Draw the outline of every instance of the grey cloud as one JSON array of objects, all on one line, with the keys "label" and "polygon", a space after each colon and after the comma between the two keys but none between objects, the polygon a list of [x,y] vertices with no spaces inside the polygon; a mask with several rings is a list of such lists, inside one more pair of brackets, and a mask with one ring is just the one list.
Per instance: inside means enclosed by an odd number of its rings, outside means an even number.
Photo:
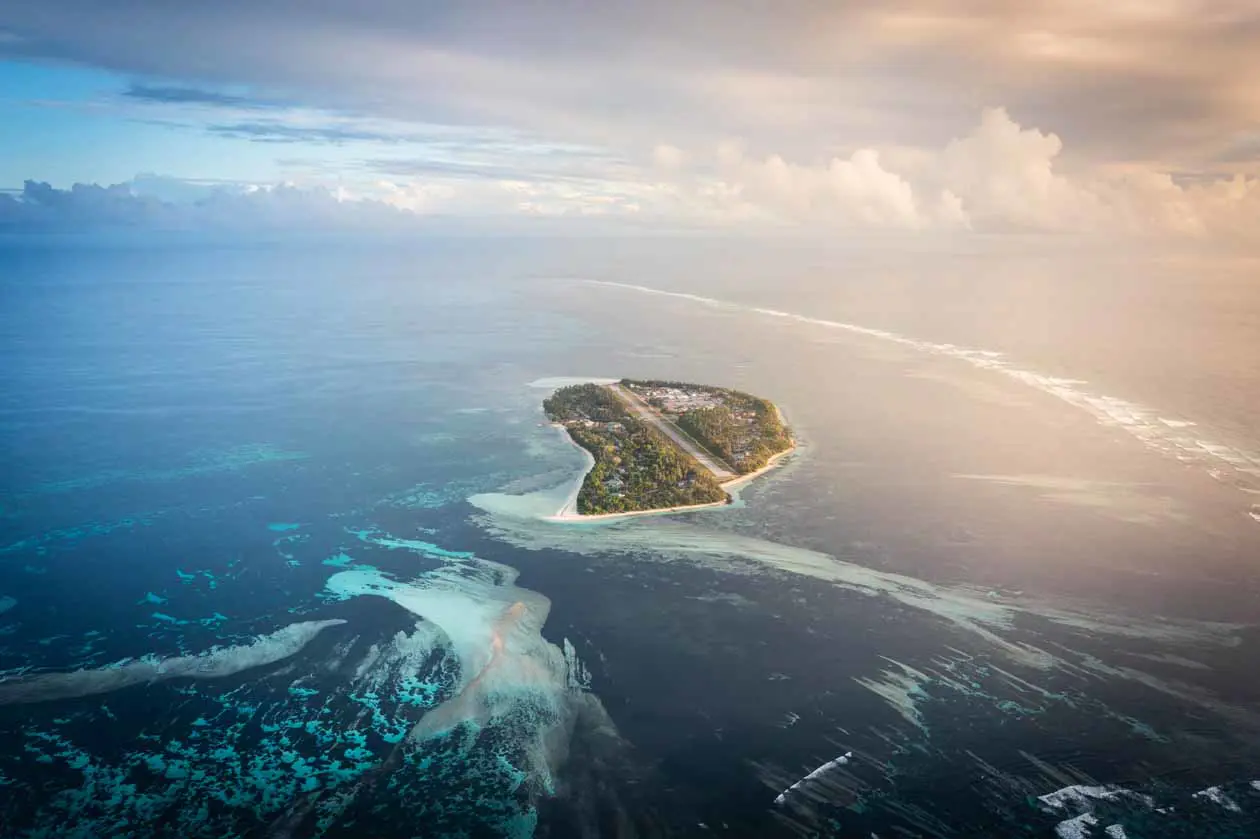
[{"label": "grey cloud", "polygon": [[[534,130],[614,136],[641,130],[733,134],[798,141],[802,127],[833,144],[936,143],[957,132],[969,114],[985,104],[1002,103],[1025,118],[1063,130],[1074,142],[1124,155],[1131,143],[1147,149],[1199,124],[1203,132],[1255,114],[1244,93],[1257,70],[1259,10],[1252,4],[1215,1],[1187,9],[1042,0],[1014,4],[984,0],[916,0],[873,7],[865,3],[794,0],[773,4],[609,0],[605,3],[425,2],[332,0],[317,5],[289,0],[230,0],[212,6],[131,0],[125,14],[90,0],[44,0],[0,12],[0,24],[24,37],[0,49],[13,53],[75,59],[126,72],[298,90],[314,104],[358,107],[395,116],[518,125]],[[1134,114],[1133,101],[1152,103]]]},{"label": "grey cloud", "polygon": [[173,204],[194,204],[200,201],[212,198],[221,193],[242,193],[252,186],[246,182],[218,180],[192,180],[151,173],[140,173],[121,186],[129,190],[132,195],[144,198],[150,198]]},{"label": "grey cloud", "polygon": [[426,147],[430,155],[401,158],[372,158],[361,161],[360,165],[372,172],[396,177],[473,179],[493,181],[524,181],[544,183],[606,185],[614,182],[639,180],[645,175],[644,171],[617,157],[581,150],[550,149],[529,151],[523,154],[519,149],[505,149],[498,153],[493,149],[442,148]]},{"label": "grey cloud", "polygon": [[91,226],[102,223],[130,226],[145,225],[158,220],[164,211],[163,203],[155,199],[134,196],[126,185],[101,186],[93,184],[76,184],[68,190],[57,189],[46,183],[27,180],[17,196],[6,196],[7,200],[0,211],[0,223],[12,227],[72,227]]},{"label": "grey cloud", "polygon": [[[390,127],[377,127],[381,121],[348,119],[314,124],[307,118],[300,122],[277,119],[208,124],[204,129],[216,135],[270,143],[307,143],[341,145],[352,143],[374,143],[393,146],[398,145],[421,146],[429,153],[463,157],[468,171],[478,168],[476,164],[467,162],[470,155],[475,158],[493,157],[506,166],[508,159],[519,161],[524,156],[534,165],[541,161],[576,161],[607,162],[612,160],[607,152],[594,148],[572,144],[542,142],[522,135],[496,131],[454,130],[440,126],[417,126],[410,124],[395,124]],[[497,168],[492,162],[485,168]]]},{"label": "grey cloud", "polygon": [[242,85],[289,91],[306,105],[396,118],[468,125],[505,125],[558,138],[605,143],[629,137],[654,142],[665,132],[688,131],[753,133],[766,125],[760,117],[717,100],[689,81],[721,71],[725,61],[759,54],[753,17],[730,6],[680,10],[667,3],[546,4],[472,3],[449,8],[446,4],[335,0],[315,6],[274,0],[206,6],[133,0],[126,15],[84,0],[54,0],[0,12],[0,22],[26,34],[21,44],[0,50],[9,54],[74,60],[122,72],[169,79],[195,79],[206,87]]},{"label": "grey cloud", "polygon": [[[151,194],[142,194],[130,184],[111,185],[77,184],[68,189],[57,189],[44,182],[28,181],[17,195],[0,194],[0,232],[73,232],[127,229],[145,231],[195,231],[231,230],[243,232],[272,231],[365,230],[385,231],[415,228],[417,216],[376,200],[342,201],[325,189],[282,186],[258,191],[218,186],[184,191],[182,197],[200,196],[190,202],[164,200],[152,192],[158,192],[155,176],[144,176]],[[173,185],[165,184],[167,194],[173,192]]]},{"label": "grey cloud", "polygon": [[1101,4],[1079,0],[1030,0],[1016,4],[994,0],[914,0],[874,6],[854,0],[789,0],[773,4],[609,0],[604,3],[479,1],[457,4],[403,0],[329,0],[315,5],[292,0],[230,0],[212,5],[136,0],[106,6],[92,0],[47,0],[7,6],[0,14],[0,26],[21,37],[0,45],[0,55],[72,60],[155,79],[193,80],[207,90],[243,86],[279,92],[309,107],[398,119],[472,126],[503,126],[551,138],[623,149],[667,142],[689,146],[733,136],[747,140],[749,151],[811,161],[876,145],[937,146],[962,133],[982,106],[1002,104],[1022,122],[1058,132],[1068,145],[1064,163],[1156,161],[1183,170],[1213,163],[1221,142],[1260,121],[1260,100],[1251,81],[1260,73],[1260,8],[1250,1],[1213,0],[1197,4]]},{"label": "grey cloud", "polygon": [[621,229],[610,218],[635,214],[634,197],[598,191],[558,190],[557,184],[515,182],[508,184],[464,179],[457,188],[439,183],[378,183],[376,197],[345,197],[326,188],[282,185],[261,188],[243,184],[186,181],[157,175],[140,175],[129,182],[107,186],[81,183],[62,190],[41,182],[27,181],[20,192],[0,192],[0,234],[118,233],[211,235],[220,232],[234,236],[337,234],[375,236],[475,229],[484,233],[558,231],[559,219],[567,219],[568,232],[597,229],[613,232]]},{"label": "grey cloud", "polygon": [[331,126],[301,126],[275,122],[240,122],[231,124],[214,124],[207,127],[209,132],[217,135],[247,139],[256,142],[283,143],[324,143],[338,145],[350,142],[369,142],[393,144],[413,141],[407,136],[358,128]]},{"label": "grey cloud", "polygon": [[492,181],[540,181],[553,182],[576,179],[567,176],[527,170],[509,166],[459,161],[424,159],[373,159],[362,161],[361,165],[368,170],[380,174],[410,177],[449,177],[463,179],[482,179]]},{"label": "grey cloud", "polygon": [[[674,131],[710,125],[724,133],[751,133],[755,127],[736,91],[716,91],[707,79],[726,70],[773,74],[798,34],[772,14],[758,27],[748,25],[749,12],[736,6],[691,5],[690,15],[662,3],[643,3],[631,15],[621,2],[580,8],[561,4],[472,3],[445,12],[433,4],[384,2],[289,5],[275,0],[217,5],[213,15],[197,6],[134,2],[125,27],[94,3],[54,0],[14,11],[14,25],[29,32],[28,52],[85,61],[118,70],[170,77],[200,77],[224,83],[268,83],[298,87],[326,106],[358,101],[387,115],[461,122],[493,121],[564,134],[579,131],[597,134],[606,126],[633,133],[637,123],[656,131],[662,124],[679,123]],[[158,30],[196,32],[199,49],[157,36]],[[784,5],[784,19],[793,17],[792,3]],[[65,20],[80,20],[82,24],[66,30]]]},{"label": "grey cloud", "polygon": [[159,104],[192,105],[254,110],[266,110],[290,107],[290,103],[279,100],[233,94],[193,87],[151,85],[133,83],[123,92],[123,96],[130,99]]},{"label": "grey cloud", "polygon": [[1213,159],[1217,162],[1224,163],[1253,163],[1260,162],[1260,132],[1249,131],[1231,139],[1218,152]]}]

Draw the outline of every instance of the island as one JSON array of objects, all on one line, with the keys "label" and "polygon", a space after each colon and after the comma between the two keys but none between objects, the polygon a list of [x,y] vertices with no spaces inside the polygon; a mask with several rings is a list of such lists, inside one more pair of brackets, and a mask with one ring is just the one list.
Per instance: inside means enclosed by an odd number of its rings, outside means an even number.
[{"label": "island", "polygon": [[577,492],[575,508],[578,516],[622,515],[724,505],[733,500],[728,489],[769,469],[796,445],[778,407],[768,400],[728,388],[669,381],[624,379],[612,384],[579,384],[560,388],[542,403],[548,419],[564,428],[573,442],[590,454],[592,462]]}]

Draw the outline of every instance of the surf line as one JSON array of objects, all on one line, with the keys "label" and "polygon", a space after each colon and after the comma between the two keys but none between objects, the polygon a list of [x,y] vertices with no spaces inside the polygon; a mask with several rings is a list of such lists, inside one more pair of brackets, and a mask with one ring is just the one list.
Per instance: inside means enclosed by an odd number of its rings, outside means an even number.
[{"label": "surf line", "polygon": [[[1208,474],[1215,479],[1240,485],[1248,493],[1260,491],[1260,453],[1214,442],[1199,436],[1196,423],[1180,419],[1171,419],[1150,408],[1121,398],[1099,394],[1083,388],[1084,381],[1047,375],[1019,367],[999,352],[915,339],[891,331],[721,300],[709,297],[628,283],[580,278],[578,282],[593,286],[618,289],[679,299],[715,308],[744,312],[843,331],[899,345],[931,355],[950,357],[967,363],[976,368],[1000,374],[1047,394],[1090,414],[1102,425],[1121,429],[1137,439],[1140,444],[1183,462],[1193,462],[1207,469]],[[1233,482],[1218,470],[1222,466],[1231,468],[1236,476]]]},{"label": "surf line", "polygon": [[832,770],[848,763],[854,753],[850,751],[841,756],[823,764],[787,788],[776,797],[774,801],[776,805],[784,804],[788,795],[794,792],[804,784],[821,776]]}]

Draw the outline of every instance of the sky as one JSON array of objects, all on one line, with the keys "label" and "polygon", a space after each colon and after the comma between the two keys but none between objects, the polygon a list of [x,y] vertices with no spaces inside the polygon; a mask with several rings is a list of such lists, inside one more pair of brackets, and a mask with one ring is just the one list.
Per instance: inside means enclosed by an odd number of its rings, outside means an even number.
[{"label": "sky", "polygon": [[903,0],[873,4],[846,0],[633,0],[477,0],[457,4],[410,0],[42,0],[0,7],[0,228],[273,226],[411,229],[442,218],[508,225],[546,219],[628,229],[1007,235],[1060,234],[1246,244],[1260,220],[1260,5],[1252,0]]}]

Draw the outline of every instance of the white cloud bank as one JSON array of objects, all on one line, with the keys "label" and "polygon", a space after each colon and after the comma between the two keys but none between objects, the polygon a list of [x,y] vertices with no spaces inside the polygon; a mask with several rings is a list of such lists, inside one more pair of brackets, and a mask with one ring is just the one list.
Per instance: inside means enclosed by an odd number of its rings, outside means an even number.
[{"label": "white cloud bank", "polygon": [[475,219],[493,224],[541,218],[619,221],[654,228],[798,229],[823,235],[875,230],[996,233],[1025,232],[1247,240],[1260,221],[1260,179],[1241,175],[1183,183],[1167,173],[1136,166],[1071,169],[1061,166],[1063,143],[1056,134],[1021,126],[1003,108],[989,108],[971,131],[937,149],[906,147],[868,148],[802,164],[779,155],[751,156],[735,141],[695,150],[662,143],[640,156],[641,163],[620,165],[601,174],[586,167],[579,178],[563,171],[500,173],[495,177],[375,176],[340,186],[205,186],[147,176],[109,187],[77,184],[65,190],[30,181],[18,195],[0,195],[0,229],[93,229],[105,226],[202,230],[359,230],[406,232],[433,218]]},{"label": "white cloud bank", "polygon": [[[322,187],[276,186],[201,186],[172,179],[145,178],[116,185],[75,184],[68,189],[59,189],[42,182],[28,181],[17,195],[0,195],[0,230],[64,232],[116,228],[148,230],[228,231],[390,229],[410,224],[409,214],[387,203],[373,200],[346,201],[334,191]],[[152,188],[159,182],[164,189]]]},{"label": "white cloud bank", "polygon": [[1247,238],[1260,222],[1260,179],[1242,176],[1182,185],[1167,173],[1140,168],[1070,172],[1058,170],[1063,144],[1058,135],[1020,126],[1003,108],[990,108],[971,131],[940,149],[866,148],[812,164],[794,164],[775,154],[761,159],[745,156],[736,146],[724,145],[705,157],[664,145],[653,154],[662,177],[678,178],[688,162],[692,168],[679,189],[694,213],[727,220],[756,219],[828,229],[877,228],[908,230],[968,229],[980,232],[1054,232],[1111,235],[1167,235]]}]

